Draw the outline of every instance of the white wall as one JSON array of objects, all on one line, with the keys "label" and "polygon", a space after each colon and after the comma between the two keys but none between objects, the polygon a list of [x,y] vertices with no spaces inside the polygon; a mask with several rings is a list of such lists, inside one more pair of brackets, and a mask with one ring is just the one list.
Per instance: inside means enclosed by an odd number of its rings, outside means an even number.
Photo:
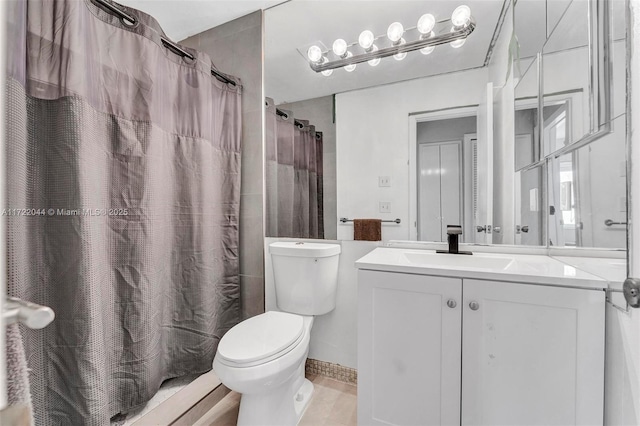
[{"label": "white wall", "polygon": [[[336,95],[336,124],[337,148],[337,212],[339,217],[360,218],[402,219],[401,225],[385,224],[382,231],[382,240],[409,239],[409,203],[409,114],[478,104],[487,81],[487,69],[483,68],[404,82],[340,94]],[[353,240],[353,225],[338,223],[338,240]],[[378,187],[378,176],[391,176],[391,187]],[[379,202],[391,202],[391,213],[379,213]]]},{"label": "white wall", "polygon": [[[322,242],[340,244],[342,248],[340,258],[336,307],[334,311],[315,318],[311,334],[309,358],[341,365],[357,369],[357,271],[354,265],[355,261],[382,244],[378,242],[354,241],[332,241],[322,240]],[[269,244],[278,241],[295,241],[291,239],[265,238],[265,293],[266,311],[279,310],[277,307],[271,258],[269,254]],[[314,240],[300,240],[309,242]]]}]

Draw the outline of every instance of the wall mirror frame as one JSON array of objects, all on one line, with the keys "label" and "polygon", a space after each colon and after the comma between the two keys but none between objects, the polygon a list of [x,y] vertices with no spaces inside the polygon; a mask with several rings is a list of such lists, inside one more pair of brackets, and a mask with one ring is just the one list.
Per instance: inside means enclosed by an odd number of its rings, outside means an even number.
[{"label": "wall mirror frame", "polygon": [[[554,1],[552,9],[540,0],[506,0],[498,23],[500,30],[492,41],[493,56],[486,56],[484,84],[480,80],[481,73],[471,75],[473,68],[461,68],[452,72],[469,73],[466,83],[478,79],[471,91],[481,93],[480,85],[494,85],[479,100],[473,96],[427,102],[423,104],[389,96],[388,101],[403,102],[394,109],[383,104],[381,94],[388,96],[393,84],[405,84],[417,91],[421,80],[429,76],[337,91],[333,96],[333,104],[325,115],[333,118],[335,144],[328,160],[339,158],[332,171],[339,171],[324,191],[333,183],[338,188],[333,208],[337,208],[336,220],[341,217],[353,218],[366,217],[386,219],[402,218],[402,223],[383,223],[383,241],[419,241],[418,228],[414,226],[418,201],[414,199],[418,184],[410,182],[415,165],[408,164],[411,160],[410,155],[405,158],[406,151],[413,151],[410,137],[407,143],[402,131],[392,135],[381,130],[376,134],[352,129],[345,133],[346,120],[340,120],[348,112],[358,118],[352,121],[361,130],[374,121],[391,120],[397,130],[401,119],[397,111],[408,112],[409,133],[414,132],[412,120],[416,115],[487,105],[498,109],[491,114],[499,115],[498,120],[509,120],[505,110],[521,111],[534,109],[536,130],[531,136],[516,132],[509,133],[511,122],[495,122],[492,133],[499,141],[492,147],[495,158],[487,168],[493,170],[493,193],[496,198],[487,206],[489,219],[485,223],[503,228],[503,232],[486,239],[465,238],[465,242],[484,245],[507,245],[558,248],[549,237],[550,183],[548,177],[555,159],[565,156],[605,137],[612,132],[612,91],[610,6],[613,0],[588,1],[588,11],[582,14],[584,20],[571,22],[574,27],[581,27],[589,39],[579,38],[587,57],[584,75],[587,82],[579,88],[573,87],[545,89],[544,65],[550,62],[545,53],[561,51],[562,44],[555,41],[567,21],[572,19],[571,5],[578,0]],[[528,2],[530,7],[540,7],[546,23],[536,34],[536,39],[528,44],[525,53],[518,46],[526,43],[526,34],[520,34],[517,20],[518,6]],[[273,93],[267,85],[266,95],[283,99],[279,104],[294,111],[294,116],[319,124],[321,120],[311,114],[310,102],[329,96],[325,93],[308,99],[286,101],[286,97],[274,94],[280,89],[274,82]],[[568,212],[579,183],[563,181],[559,188],[564,191],[555,208]],[[369,150],[341,149],[342,144],[364,146],[364,138],[369,143],[385,143],[390,147],[382,149],[384,160],[377,158]],[[351,240],[353,224],[337,222],[337,239]],[[525,78],[533,80],[534,92],[522,95],[518,93],[519,85]],[[528,152],[520,158],[507,150],[514,149],[517,140],[528,147]],[[331,77],[346,85],[352,75],[338,71]],[[538,186],[516,194],[514,188],[525,180],[529,186],[538,181]],[[378,207],[379,201],[391,201],[392,211],[387,216]],[[622,245],[611,247],[596,244],[588,248],[624,250]],[[391,190],[379,183],[380,177],[391,177]],[[282,23],[282,17],[273,20],[265,18],[268,39],[270,21]],[[292,7],[286,3],[266,12],[273,13],[282,7]],[[343,173],[349,166],[361,171]],[[400,155],[392,158],[392,144]],[[373,108],[369,113],[362,113],[362,108]],[[545,132],[554,134],[554,139],[545,136]],[[470,174],[463,170],[463,181]],[[466,226],[469,230],[468,217],[464,217]],[[505,149],[505,142],[515,145]],[[475,222],[469,231],[475,233]],[[414,105],[413,109],[405,109],[408,104]],[[372,98],[374,91],[380,100]],[[545,127],[545,107],[548,122]],[[531,22],[527,28],[536,27]],[[267,61],[266,74],[270,69]],[[567,248],[580,247],[576,244]]]},{"label": "wall mirror frame", "polygon": [[[604,143],[613,142],[612,83],[613,66],[612,57],[613,43],[610,11],[612,6],[609,0],[590,2],[568,2],[558,18],[550,23],[544,43],[539,40],[526,40],[527,34],[518,33],[518,1],[514,5],[515,36],[519,43],[515,45],[514,59],[515,87],[514,112],[516,119],[514,139],[516,146],[514,169],[518,178],[533,171],[544,176],[539,180],[540,200],[546,213],[536,218],[540,220],[538,232],[546,236],[546,241],[540,243],[548,248],[569,248],[584,247],[626,250],[626,238],[617,238],[614,244],[607,238],[598,240],[591,235],[583,238],[580,231],[590,224],[599,213],[594,211],[581,212],[580,208],[584,203],[578,194],[591,192],[589,186],[580,180],[587,182],[589,178],[584,171],[586,154]],[[582,76],[566,76],[563,81],[562,71],[571,69],[565,62],[564,70],[559,67],[561,57],[565,52],[575,60],[577,54],[582,54],[581,61],[587,65]],[[611,230],[611,225],[602,226],[611,222],[621,226],[626,225],[626,199],[608,203],[616,206],[613,217],[625,217],[597,221],[600,228]],[[519,135],[518,122],[527,117],[523,110],[528,110],[534,121],[529,132],[530,142]],[[519,92],[519,83],[532,80],[531,75],[537,73],[537,90],[535,96],[530,87],[523,97]],[[566,27],[568,21],[575,20],[577,15],[587,21],[586,29],[570,31]],[[526,185],[521,188],[517,179],[516,200],[531,198],[532,206],[534,196],[525,194]],[[626,196],[625,181],[612,174],[607,180],[615,181],[620,193]],[[624,144],[625,127],[616,122],[618,144]],[[526,206],[524,201],[520,209],[516,208],[516,222],[522,222]],[[527,58],[519,58],[520,41],[528,47]],[[624,152],[625,158],[619,160],[621,164],[626,164],[629,154],[618,145],[618,152]],[[530,47],[537,44],[537,52],[532,52]],[[564,86],[556,84],[558,80],[566,82]],[[527,225],[527,231],[532,233],[533,227]],[[583,87],[574,81],[583,80]],[[582,198],[590,199],[589,193]]]},{"label": "wall mirror frame", "polygon": [[[514,54],[515,60],[514,69],[526,69],[520,79],[533,69],[537,69],[538,97],[538,129],[544,129],[545,119],[544,108],[565,105],[564,112],[569,123],[566,129],[567,133],[565,137],[567,143],[563,143],[561,147],[544,147],[545,143],[549,145],[549,140],[544,138],[544,131],[538,133],[534,141],[537,155],[533,155],[533,161],[526,165],[516,166],[516,171],[526,167],[535,167],[549,159],[556,158],[590,143],[611,132],[611,121],[612,117],[611,106],[611,49],[610,4],[609,0],[579,2],[573,1],[569,3],[554,27],[549,30],[549,36],[535,57],[521,58],[518,45],[516,45]],[[584,40],[588,55],[588,84],[586,92],[571,87],[561,91],[545,92],[544,70],[545,62],[545,49],[554,44],[552,53],[557,53],[559,49],[555,40],[565,37],[562,25],[566,22],[575,19],[571,9],[574,5],[588,7],[586,14],[588,39]],[[575,106],[584,103],[588,105],[584,115],[577,114]],[[522,61],[537,61],[538,66],[531,65],[522,67]],[[515,112],[523,108],[516,94]],[[573,136],[578,133],[577,128],[587,129],[579,136]],[[517,12],[518,2],[514,3],[514,19]],[[578,46],[572,45],[567,50],[574,49]],[[556,117],[550,116],[550,122]],[[519,30],[515,28],[516,35]]]}]

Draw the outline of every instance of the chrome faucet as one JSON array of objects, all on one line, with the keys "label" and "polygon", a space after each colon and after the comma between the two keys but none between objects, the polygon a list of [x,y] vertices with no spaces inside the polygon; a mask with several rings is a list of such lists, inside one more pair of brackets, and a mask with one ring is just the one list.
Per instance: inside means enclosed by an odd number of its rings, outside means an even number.
[{"label": "chrome faucet", "polygon": [[462,229],[461,225],[447,225],[448,250],[437,250],[437,253],[462,254],[471,255],[472,253],[468,251],[459,251],[459,237],[462,233]]}]

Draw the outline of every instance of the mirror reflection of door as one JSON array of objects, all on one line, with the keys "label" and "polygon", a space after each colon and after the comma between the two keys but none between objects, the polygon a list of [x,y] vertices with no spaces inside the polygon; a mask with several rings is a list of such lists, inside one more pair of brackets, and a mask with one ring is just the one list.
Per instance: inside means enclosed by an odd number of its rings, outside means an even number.
[{"label": "mirror reflection of door", "polygon": [[519,224],[517,225],[515,243],[519,245],[534,246],[543,245],[543,233],[544,221],[543,212],[544,206],[542,197],[543,193],[543,166],[539,166],[528,169],[519,171],[515,174],[515,194],[516,220]]},{"label": "mirror reflection of door", "polygon": [[452,142],[428,143],[421,143],[418,147],[418,161],[419,173],[418,180],[419,202],[418,230],[420,241],[446,241],[447,236],[446,231],[447,225],[462,225],[462,166],[461,141],[450,141]]},{"label": "mirror reflection of door", "polygon": [[[446,225],[462,225],[463,231],[460,242],[475,242],[475,216],[477,212],[478,159],[476,130],[477,122],[475,115],[461,115],[459,110],[454,118],[428,119],[424,121],[418,121],[416,125],[415,159],[413,173],[416,178],[415,192],[416,196],[415,212],[416,236],[418,240],[442,242],[447,241]],[[464,113],[474,114],[473,110]]]},{"label": "mirror reflection of door", "polygon": [[576,157],[572,153],[561,157],[553,163],[553,176],[558,177],[549,182],[549,186],[551,190],[551,204],[549,225],[550,229],[550,243],[555,246],[559,245],[572,247],[581,246],[580,235],[580,222],[577,216],[576,202],[577,192],[577,181],[575,178],[575,170],[577,170]]}]

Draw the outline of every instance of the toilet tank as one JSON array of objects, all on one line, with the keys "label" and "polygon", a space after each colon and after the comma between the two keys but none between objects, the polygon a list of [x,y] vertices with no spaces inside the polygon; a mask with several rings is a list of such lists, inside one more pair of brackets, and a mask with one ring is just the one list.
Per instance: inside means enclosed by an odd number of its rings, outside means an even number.
[{"label": "toilet tank", "polygon": [[335,308],[338,277],[338,267],[341,248],[338,244],[295,242],[276,242],[268,245],[272,260],[277,307],[282,311],[304,315],[320,315],[330,312]]}]

